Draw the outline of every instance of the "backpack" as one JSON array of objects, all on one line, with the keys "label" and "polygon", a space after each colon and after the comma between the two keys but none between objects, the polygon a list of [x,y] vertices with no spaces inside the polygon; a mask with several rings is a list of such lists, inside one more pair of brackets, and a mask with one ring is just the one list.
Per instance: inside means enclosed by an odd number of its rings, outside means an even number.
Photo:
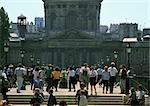
[{"label": "backpack", "polygon": [[8,88],[9,86],[9,81],[6,79],[4,79],[3,82],[3,86],[4,88]]}]

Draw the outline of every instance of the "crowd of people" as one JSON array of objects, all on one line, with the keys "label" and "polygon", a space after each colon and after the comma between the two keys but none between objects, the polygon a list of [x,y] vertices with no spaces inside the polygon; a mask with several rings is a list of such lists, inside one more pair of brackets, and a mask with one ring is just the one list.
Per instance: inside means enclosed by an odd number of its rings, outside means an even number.
[{"label": "crowd of people", "polygon": [[[90,66],[86,63],[79,67],[77,67],[73,66],[73,65],[66,68],[62,68],[55,66],[51,64],[39,66],[40,65],[30,67],[26,67],[24,66],[20,63],[16,66],[15,66],[11,64],[8,66],[4,67],[0,66],[0,76],[2,80],[2,84],[1,91],[3,95],[4,100],[8,101],[6,93],[10,90],[7,88],[17,87],[16,91],[17,93],[21,93],[21,89],[26,89],[25,86],[25,82],[30,82],[31,88],[35,94],[33,98],[30,103],[34,105],[37,100],[39,102],[36,104],[41,104],[44,100],[44,96],[43,92],[44,90],[44,86],[46,86],[46,90],[50,95],[48,101],[48,106],[52,106],[57,104],[57,102],[55,96],[53,96],[53,91],[55,88],[55,92],[59,92],[59,87],[67,85],[65,88],[68,89],[68,92],[71,92],[73,88],[73,92],[77,92],[76,95],[78,101],[78,105],[81,106],[86,106],[87,102],[88,93],[89,87],[90,85],[90,90],[91,94],[89,95],[97,95],[97,91],[96,86],[98,83],[99,87],[103,87],[103,93],[110,93],[112,94],[114,90],[114,85],[118,83],[119,81],[120,89],[120,93],[123,94],[129,94],[127,77],[129,73],[125,65],[121,65],[118,70],[116,67],[115,62],[110,62],[112,63],[108,66],[109,65],[102,66],[98,65]],[[133,101],[135,97],[137,101],[139,100],[142,101],[141,97],[143,97],[144,93],[145,92],[141,90],[143,89],[139,87],[139,91],[142,91],[142,93],[136,92],[135,94],[135,90],[133,87],[131,90],[130,98],[130,102],[131,104],[138,103]],[[77,85],[79,81],[81,89],[76,91],[76,83]],[[62,79],[65,79],[64,83],[61,84]],[[144,102],[138,102],[140,103],[142,104]],[[80,104],[80,100],[82,101]]]}]

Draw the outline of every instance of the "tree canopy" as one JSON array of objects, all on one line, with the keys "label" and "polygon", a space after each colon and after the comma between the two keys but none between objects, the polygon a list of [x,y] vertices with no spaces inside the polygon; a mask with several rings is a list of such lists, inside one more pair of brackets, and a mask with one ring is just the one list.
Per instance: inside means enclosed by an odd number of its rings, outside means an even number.
[{"label": "tree canopy", "polygon": [[9,34],[9,18],[7,12],[3,9],[5,8],[1,7],[0,12],[0,21],[1,19],[0,23],[1,35],[1,39],[4,40],[8,40]]},{"label": "tree canopy", "polygon": [[2,61],[4,54],[4,43],[6,40],[7,42],[10,35],[9,32],[9,26],[10,26],[9,22],[9,18],[7,13],[2,6],[0,9],[0,61]]}]

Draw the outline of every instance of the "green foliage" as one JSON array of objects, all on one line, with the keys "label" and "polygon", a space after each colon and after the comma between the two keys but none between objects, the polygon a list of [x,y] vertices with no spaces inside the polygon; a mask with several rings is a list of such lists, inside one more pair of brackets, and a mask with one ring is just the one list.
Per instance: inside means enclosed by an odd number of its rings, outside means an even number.
[{"label": "green foliage", "polygon": [[1,33],[1,36],[0,36],[2,40],[8,40],[9,34],[9,24],[10,26],[9,22],[9,18],[7,12],[6,13],[3,7],[1,7],[0,12],[0,16],[1,22],[0,27],[1,31],[0,29]]},{"label": "green foliage", "polygon": [[9,35],[10,37],[9,30],[9,26],[10,26],[9,22],[9,18],[7,13],[2,6],[0,9],[0,61],[3,61],[1,59],[3,58],[4,52],[4,41],[8,41]]}]

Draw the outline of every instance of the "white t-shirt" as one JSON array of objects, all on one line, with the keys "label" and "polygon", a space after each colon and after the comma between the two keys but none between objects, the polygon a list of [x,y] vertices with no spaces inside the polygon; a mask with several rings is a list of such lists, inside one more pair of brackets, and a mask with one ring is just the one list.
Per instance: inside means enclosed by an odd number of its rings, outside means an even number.
[{"label": "white t-shirt", "polygon": [[97,75],[97,71],[95,70],[92,71],[92,69],[89,73],[89,77],[96,77]]},{"label": "white t-shirt", "polygon": [[70,77],[74,77],[75,75],[75,70],[69,70],[68,76]]},{"label": "white t-shirt", "polygon": [[26,69],[21,67],[17,67],[15,70],[15,75],[18,77],[23,77],[21,76],[26,75]]},{"label": "white t-shirt", "polygon": [[98,75],[102,75],[103,71],[103,69],[99,68],[97,70]]},{"label": "white t-shirt", "polygon": [[145,92],[143,91],[137,91],[136,93],[137,99],[142,99],[142,98],[145,94]]},{"label": "white t-shirt", "polygon": [[44,79],[46,75],[45,74],[45,70],[39,70],[40,77],[43,79],[43,77]]},{"label": "white t-shirt", "polygon": [[114,67],[110,67],[109,66],[108,71],[110,74],[110,76],[116,76],[116,73],[118,73],[117,69]]},{"label": "white t-shirt", "polygon": [[37,76],[41,75],[40,74],[39,71],[37,71],[33,70],[33,72],[34,78],[32,79],[37,80]]},{"label": "white t-shirt", "polygon": [[6,73],[3,72],[3,70],[0,70],[0,75],[6,79],[7,78]]},{"label": "white t-shirt", "polygon": [[81,67],[80,72],[81,73],[83,73],[83,71],[87,71],[88,74],[90,72],[90,68],[88,67],[83,67],[85,66]]}]

